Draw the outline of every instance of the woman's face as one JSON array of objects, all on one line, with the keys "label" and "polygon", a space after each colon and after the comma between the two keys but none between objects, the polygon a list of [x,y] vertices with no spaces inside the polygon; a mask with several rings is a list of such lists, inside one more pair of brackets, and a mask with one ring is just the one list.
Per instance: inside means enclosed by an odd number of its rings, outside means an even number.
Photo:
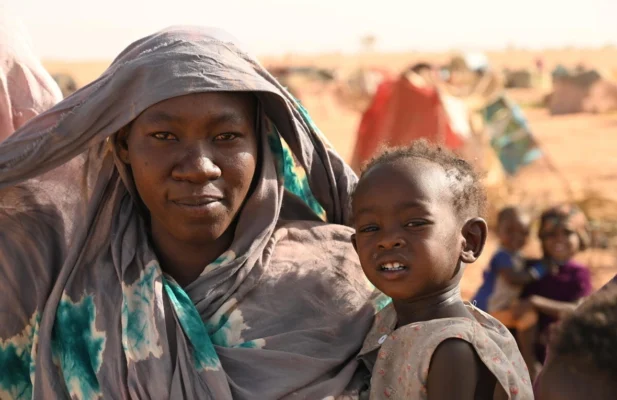
[{"label": "woman's face", "polygon": [[222,93],[199,93],[168,99],[150,107],[137,117],[119,138],[119,155],[124,162],[130,165],[137,190],[143,202],[150,212],[153,235],[159,240],[179,240],[185,243],[205,244],[220,238],[232,224],[249,192],[256,168],[258,156],[258,139],[255,131],[256,119],[256,103],[252,96],[244,94]]},{"label": "woman's face", "polygon": [[580,240],[577,233],[560,225],[551,230],[544,232],[542,236],[543,247],[547,255],[558,263],[568,262],[580,249]]}]

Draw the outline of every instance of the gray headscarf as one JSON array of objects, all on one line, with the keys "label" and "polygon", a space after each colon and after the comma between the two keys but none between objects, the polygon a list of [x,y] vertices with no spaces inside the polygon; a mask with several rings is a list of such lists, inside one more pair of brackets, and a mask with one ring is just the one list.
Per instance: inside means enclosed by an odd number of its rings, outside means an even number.
[{"label": "gray headscarf", "polygon": [[[271,399],[284,398],[321,399],[356,393],[358,365],[354,358],[376,312],[369,299],[371,288],[360,269],[349,240],[347,202],[356,177],[325,140],[302,108],[257,61],[238,48],[227,34],[209,29],[176,26],[139,40],[122,52],[101,77],[24,126],[0,146],[0,372],[0,398],[148,399]],[[120,162],[113,149],[113,135],[149,107],[161,101],[186,94],[213,91],[254,91],[262,109],[259,129],[262,139],[258,180],[239,217],[233,244],[191,284],[183,289],[161,270],[136,205],[134,185],[125,165]]]}]

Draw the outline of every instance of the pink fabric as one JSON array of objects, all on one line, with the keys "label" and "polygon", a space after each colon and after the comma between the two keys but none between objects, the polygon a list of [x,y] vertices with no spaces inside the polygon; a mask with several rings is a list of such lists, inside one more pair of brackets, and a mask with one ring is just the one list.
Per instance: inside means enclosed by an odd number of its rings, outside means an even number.
[{"label": "pink fabric", "polygon": [[7,16],[5,9],[0,9],[0,143],[29,120],[62,100],[62,94],[57,84],[43,67],[32,51],[29,38],[22,24],[13,16]]}]

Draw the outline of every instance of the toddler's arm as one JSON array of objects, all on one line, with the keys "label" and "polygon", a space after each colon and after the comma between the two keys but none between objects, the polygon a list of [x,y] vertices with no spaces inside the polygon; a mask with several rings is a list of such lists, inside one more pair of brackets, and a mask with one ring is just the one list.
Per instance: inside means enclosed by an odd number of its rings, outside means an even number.
[{"label": "toddler's arm", "polygon": [[[496,387],[502,392],[501,385],[494,385],[497,381],[480,360],[471,344],[465,341],[456,339],[449,339],[439,345],[432,356],[427,381],[427,394],[429,400],[460,400],[493,399],[495,394],[497,394]],[[502,398],[500,395],[494,398]]]}]

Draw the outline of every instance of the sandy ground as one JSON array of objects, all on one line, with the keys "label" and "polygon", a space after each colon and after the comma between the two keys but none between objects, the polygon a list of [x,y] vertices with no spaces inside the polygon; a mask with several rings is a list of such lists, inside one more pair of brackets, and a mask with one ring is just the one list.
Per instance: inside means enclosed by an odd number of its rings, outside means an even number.
[{"label": "sandy ground", "polygon": [[[607,115],[594,115],[582,114],[552,117],[542,108],[526,108],[525,112],[532,128],[548,157],[525,169],[511,181],[518,193],[518,199],[533,204],[546,204],[567,199],[570,189],[577,199],[592,194],[617,200],[617,114]],[[360,115],[343,107],[326,91],[300,92],[304,104],[318,125],[345,159],[350,160]],[[403,53],[375,55],[346,56],[339,54],[304,56],[262,57],[263,65],[304,64],[351,69],[358,66],[375,66],[397,71],[416,61],[446,62],[452,54]],[[561,63],[572,65],[582,62],[586,65],[596,66],[610,76],[617,71],[617,49],[607,48],[595,50],[578,50],[568,49],[544,52],[543,59],[547,69]],[[84,85],[99,76],[107,66],[108,62],[89,62],[81,63],[57,61],[48,61],[43,64],[52,73],[62,72],[71,74],[79,85]],[[616,252],[595,250],[584,253],[579,257],[593,268],[594,286],[600,286],[617,272],[617,263],[613,256]],[[539,53],[512,50],[505,52],[487,53],[491,62],[495,67],[531,68]],[[491,236],[481,260],[467,268],[463,284],[463,293],[468,299],[480,284],[482,272],[496,246],[495,239]],[[511,91],[511,96],[523,104],[529,105],[539,101],[544,93],[540,90],[526,89]],[[538,252],[538,243],[532,240],[529,246],[530,255]],[[617,213],[616,207],[609,207],[613,212]]]}]

